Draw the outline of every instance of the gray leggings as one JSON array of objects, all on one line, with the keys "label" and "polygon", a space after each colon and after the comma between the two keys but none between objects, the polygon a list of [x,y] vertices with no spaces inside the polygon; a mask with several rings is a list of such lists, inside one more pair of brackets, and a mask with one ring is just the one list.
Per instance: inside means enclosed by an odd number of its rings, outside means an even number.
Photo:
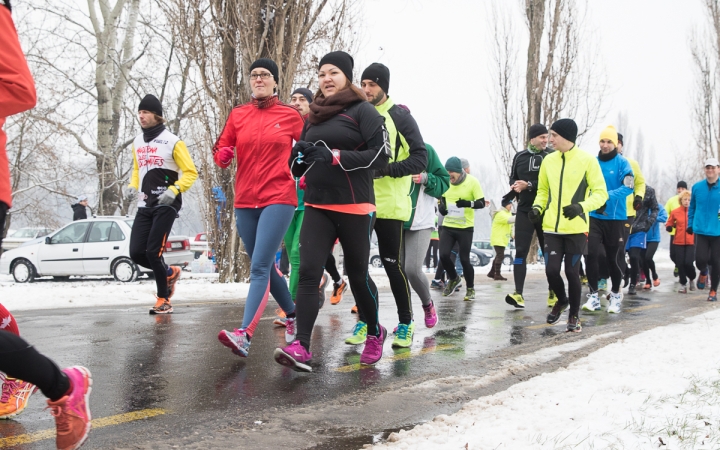
[{"label": "gray leggings", "polygon": [[430,241],[432,229],[425,229],[423,230],[405,230],[403,255],[401,259],[403,263],[403,269],[412,288],[420,298],[423,306],[428,306],[431,302],[431,297],[429,287],[429,281],[423,272],[422,268],[425,257]]}]

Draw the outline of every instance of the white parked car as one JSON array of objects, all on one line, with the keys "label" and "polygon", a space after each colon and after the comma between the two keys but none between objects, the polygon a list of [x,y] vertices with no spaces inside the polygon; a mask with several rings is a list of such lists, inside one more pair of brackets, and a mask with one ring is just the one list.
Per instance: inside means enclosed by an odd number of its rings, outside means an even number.
[{"label": "white parked car", "polygon": [[[11,273],[17,283],[32,282],[36,277],[51,276],[57,279],[66,280],[71,276],[92,275],[113,275],[116,280],[124,282],[134,281],[141,272],[153,274],[149,269],[135,265],[129,257],[129,244],[133,218],[112,216],[101,216],[73,222],[47,236],[26,243],[20,247],[3,253],[0,257],[0,273]],[[171,235],[167,240],[164,257],[167,264],[186,267],[193,259],[188,237]]]},{"label": "white parked car", "polygon": [[47,235],[51,233],[53,229],[41,227],[25,227],[11,233],[2,241],[2,250],[5,251],[16,248],[27,242]]}]

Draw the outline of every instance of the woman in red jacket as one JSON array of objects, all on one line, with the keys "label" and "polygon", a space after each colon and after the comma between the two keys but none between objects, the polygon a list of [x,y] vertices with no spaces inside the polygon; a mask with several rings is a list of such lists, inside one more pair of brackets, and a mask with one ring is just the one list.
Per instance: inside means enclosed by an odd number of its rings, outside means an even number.
[{"label": "woman in red jacket", "polygon": [[217,338],[239,356],[247,357],[251,338],[266,306],[270,292],[287,316],[286,339],[288,343],[295,339],[295,308],[286,283],[274,265],[275,255],[297,207],[297,197],[294,180],[287,165],[294,141],[298,141],[303,127],[303,119],[295,109],[280,102],[277,95],[278,68],[274,61],[262,57],[250,66],[250,77],[252,92],[252,100],[233,109],[220,136],[213,149],[214,162],[224,169],[237,157],[237,167],[234,205],[238,232],[251,259],[251,280],[241,327],[233,331],[221,330]]},{"label": "woman in red jacket", "polygon": [[695,288],[694,281],[696,275],[694,267],[695,251],[693,234],[689,233],[687,229],[688,219],[688,208],[690,204],[691,195],[690,191],[684,191],[679,195],[679,199],[681,206],[672,211],[666,224],[666,230],[671,233],[673,229],[677,230],[672,244],[679,272],[679,278],[681,285],[678,293],[687,293],[688,288],[687,284],[689,278],[689,289],[694,292]]}]

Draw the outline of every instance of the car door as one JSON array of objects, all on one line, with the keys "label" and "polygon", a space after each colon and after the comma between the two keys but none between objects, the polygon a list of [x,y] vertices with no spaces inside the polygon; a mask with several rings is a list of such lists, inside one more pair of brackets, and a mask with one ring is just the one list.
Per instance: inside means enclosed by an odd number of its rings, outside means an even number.
[{"label": "car door", "polygon": [[110,264],[116,257],[121,255],[121,249],[126,236],[115,221],[94,221],[90,229],[87,241],[84,246],[83,255],[83,265],[85,274],[93,275],[110,274]]},{"label": "car door", "polygon": [[74,222],[59,231],[49,238],[49,242],[44,242],[40,245],[38,256],[39,273],[43,275],[79,275],[83,273],[83,246],[90,226],[90,222]]}]

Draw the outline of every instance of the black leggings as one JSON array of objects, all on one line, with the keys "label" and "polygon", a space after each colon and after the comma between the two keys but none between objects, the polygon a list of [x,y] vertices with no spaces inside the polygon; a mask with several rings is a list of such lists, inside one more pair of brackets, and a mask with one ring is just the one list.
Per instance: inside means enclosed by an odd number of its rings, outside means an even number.
[{"label": "black leggings", "polygon": [[588,237],[588,250],[586,258],[587,266],[586,268],[588,280],[591,292],[597,292],[600,272],[599,265],[605,262],[601,257],[601,248],[604,248],[608,267],[612,283],[612,292],[619,293],[621,282],[624,276],[625,258],[624,239],[622,242],[623,245],[619,245],[620,239],[624,234],[624,222],[612,220],[605,221],[592,218],[590,220],[590,231]]},{"label": "black leggings", "polygon": [[434,269],[438,267],[439,239],[431,239],[426,255],[424,263],[427,268],[430,268],[430,261],[432,260]]},{"label": "black leggings", "polygon": [[[550,287],[556,295],[559,303],[569,303],[569,315],[579,315],[582,286],[579,274],[580,261],[583,253],[582,244],[583,236],[547,234],[545,236],[544,255],[546,263],[546,276]],[[568,294],[565,293],[565,286],[561,274],[563,259],[565,263],[565,273],[568,283]]]},{"label": "black leggings", "polygon": [[130,241],[130,257],[138,265],[152,269],[157,287],[157,297],[162,298],[168,298],[167,268],[162,256],[165,250],[165,245],[177,214],[173,208],[168,206],[150,208],[138,208],[134,221]]},{"label": "black leggings", "polygon": [[[647,242],[647,248],[643,250],[642,255],[643,265],[643,269],[646,279],[646,283],[650,283],[650,280],[654,280],[658,279],[658,277],[654,261],[653,259],[659,245],[659,242]],[[651,276],[651,271],[652,273],[652,279]]]},{"label": "black leggings", "polygon": [[440,236],[440,258],[443,266],[447,274],[448,280],[456,279],[458,275],[455,269],[455,264],[451,257],[452,250],[456,243],[459,245],[459,255],[467,288],[474,288],[474,269],[470,261],[470,254],[474,230],[473,228],[457,228],[443,227]]},{"label": "black leggings", "polygon": [[[442,259],[438,259],[437,267],[435,277],[436,280],[440,280],[444,282],[446,279],[446,273],[442,261]],[[455,267],[458,251],[459,253],[459,245],[456,243],[454,247],[452,248],[451,252],[451,256],[450,256],[453,267]],[[438,239],[438,250],[439,248],[439,241]]]},{"label": "black leggings", "polygon": [[403,268],[402,258],[404,222],[400,220],[386,219],[381,219],[377,218],[374,227],[378,240],[379,255],[381,259],[390,284],[391,290],[395,299],[398,313],[399,322],[403,324],[410,324],[412,320],[412,310],[409,283]]},{"label": "black leggings", "polygon": [[527,217],[528,212],[518,211],[515,224],[515,239],[516,251],[513,266],[515,289],[517,293],[522,294],[523,292],[527,269],[527,257],[529,253],[532,241],[533,235],[537,234],[539,246],[540,250],[544,248],[544,237],[542,229],[542,223],[534,224]]},{"label": "black leggings", "polygon": [[676,259],[679,275],[679,280],[682,285],[686,285],[688,280],[694,280],[696,276],[694,267],[695,253],[695,249],[694,245],[674,245],[675,247],[674,252]]},{"label": "black leggings", "polygon": [[642,259],[642,252],[644,249],[637,247],[631,247],[628,251],[630,258],[630,283],[635,284],[637,283],[637,279],[639,272]]},{"label": "black leggings", "polygon": [[339,273],[336,265],[336,261],[331,251],[326,261],[325,265],[325,269],[332,278],[335,283],[340,283],[341,277]]},{"label": "black leggings", "polygon": [[[711,282],[710,291],[717,291],[718,285],[720,281],[720,236],[716,236],[696,235],[696,266],[701,273],[707,273],[708,265],[712,266],[710,274]],[[675,261],[679,269],[681,261],[677,251],[679,246],[675,246]]]},{"label": "black leggings", "polygon": [[368,334],[379,336],[378,301],[378,291],[368,272],[368,261],[370,249],[371,236],[376,215],[361,215],[349,214],[316,208],[306,205],[305,213],[300,233],[300,258],[299,281],[296,299],[297,338],[305,348],[309,349],[312,331],[319,311],[319,286],[323,271],[323,267],[327,260],[336,239],[340,240],[344,252],[349,284],[357,306],[360,319],[368,325]]},{"label": "black leggings", "polygon": [[41,354],[33,347],[20,337],[4,330],[0,330],[0,371],[13,378],[17,378],[31,383],[39,387],[43,394],[52,401],[57,401],[65,395],[70,388],[70,383],[68,378],[57,366],[53,361]]}]

